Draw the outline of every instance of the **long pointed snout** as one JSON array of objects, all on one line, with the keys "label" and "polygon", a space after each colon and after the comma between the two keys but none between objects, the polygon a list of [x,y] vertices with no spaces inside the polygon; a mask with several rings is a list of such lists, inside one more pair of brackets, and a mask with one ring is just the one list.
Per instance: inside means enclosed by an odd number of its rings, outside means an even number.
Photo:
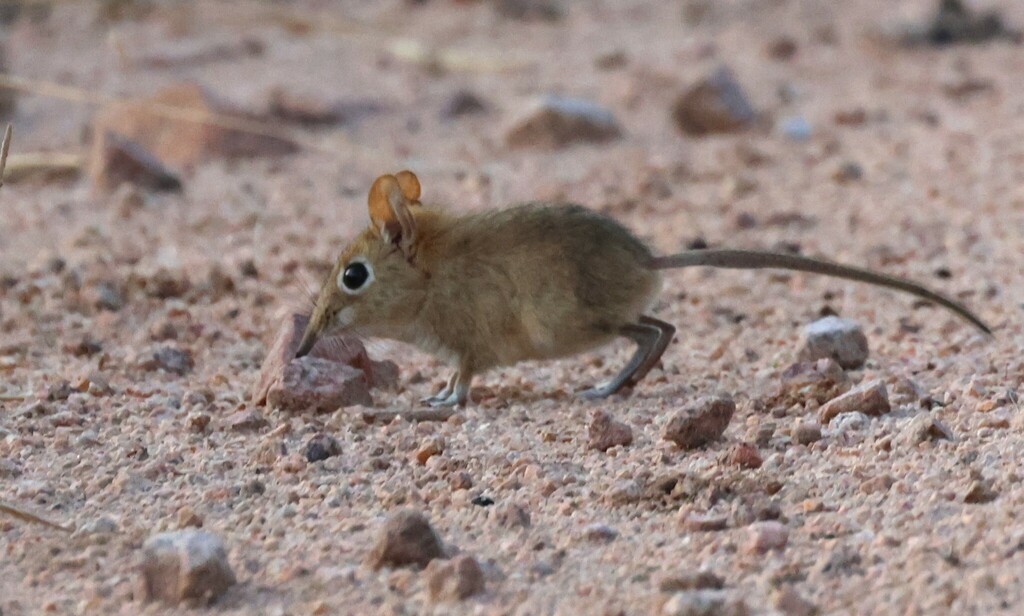
[{"label": "long pointed snout", "polygon": [[317,341],[322,328],[315,316],[307,325],[295,356],[297,359],[305,356],[311,352]]}]

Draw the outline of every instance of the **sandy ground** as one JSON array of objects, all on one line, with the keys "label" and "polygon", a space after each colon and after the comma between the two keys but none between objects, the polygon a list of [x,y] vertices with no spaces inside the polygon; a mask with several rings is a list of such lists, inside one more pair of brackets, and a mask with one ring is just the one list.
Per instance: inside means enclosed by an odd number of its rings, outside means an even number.
[{"label": "sandy ground", "polygon": [[[187,612],[137,600],[135,568],[142,540],[195,514],[225,540],[239,583],[208,611],[235,614],[648,614],[657,609],[663,579],[709,569],[754,613],[771,613],[775,594],[789,588],[828,614],[987,614],[1024,612],[1024,493],[1017,470],[1024,448],[1024,421],[1014,400],[1023,379],[1020,262],[1024,246],[1024,48],[1010,44],[908,50],[880,44],[870,33],[903,19],[921,19],[930,2],[718,1],[699,25],[684,23],[680,4],[638,0],[565,3],[567,16],[554,24],[499,19],[489,5],[436,0],[415,8],[400,2],[191,3],[186,10],[159,10],[145,19],[99,26],[89,3],[59,3],[45,25],[18,23],[5,32],[11,73],[111,94],[145,97],[163,85],[194,78],[243,108],[259,111],[274,87],[323,100],[375,104],[381,110],[345,126],[301,131],[319,147],[286,158],[208,163],[186,176],[183,194],[147,195],[144,208],[126,212],[114,198],[93,193],[87,181],[8,183],[0,192],[0,393],[0,497],[80,530],[70,535],[0,517],[0,609],[4,616],[41,613],[144,614]],[[419,173],[427,200],[466,212],[536,198],[569,198],[614,215],[665,253],[700,238],[715,246],[787,247],[916,278],[966,301],[997,328],[989,341],[946,314],[889,292],[801,275],[690,271],[670,274],[654,313],[680,328],[661,365],[631,396],[595,403],[573,400],[571,391],[612,374],[630,351],[625,344],[575,359],[496,370],[478,381],[473,404],[451,423],[367,425],[353,412],[289,415],[263,410],[268,427],[234,430],[224,419],[247,404],[248,391],[283,310],[302,305],[346,240],[365,224],[365,192],[375,175],[407,167]],[[801,327],[828,309],[865,326],[872,358],[852,379],[884,379],[896,408],[881,418],[826,427],[821,442],[793,445],[789,429],[815,412],[813,405],[764,410],[763,404],[799,351]],[[445,542],[477,557],[487,576],[486,593],[457,604],[431,605],[415,570],[373,572],[362,564],[388,511],[403,504],[423,510]],[[683,137],[668,113],[677,93],[724,62],[733,68],[755,106],[775,119],[803,116],[814,129],[809,141],[793,141],[771,127],[733,136]],[[613,111],[626,136],[607,144],[548,151],[510,150],[502,143],[506,125],[533,94],[549,92],[589,98]],[[80,149],[91,106],[42,96],[23,96],[15,117],[16,151]],[[670,414],[697,396],[729,392],[740,408],[722,442],[686,453],[660,438]],[[379,408],[405,410],[444,381],[447,367],[397,344],[372,343],[371,353],[401,365],[399,390],[373,393]],[[437,72],[394,55],[394,41],[407,39],[470,55],[468,70]],[[588,416],[600,408],[633,427],[635,443],[603,453],[586,449]],[[750,552],[751,520],[776,516],[790,531],[784,550]],[[191,352],[196,366],[184,375],[148,370],[140,359],[165,345]],[[188,54],[237,41],[241,32],[263,43],[262,55],[189,61]],[[504,529],[472,498],[524,506],[533,521],[529,529]],[[956,439],[915,443],[904,437],[913,418],[927,411],[949,427]],[[444,120],[442,107],[460,88],[472,90],[489,105],[485,114]],[[737,467],[728,452],[774,424],[758,470]],[[341,455],[310,465],[296,455],[317,431],[340,441]],[[190,292],[167,300],[147,291],[160,269],[191,284]],[[726,516],[726,530],[696,533],[679,524],[691,512]],[[440,436],[445,451],[423,467],[413,457],[421,443]],[[121,288],[125,305],[115,312],[94,307],[104,288]],[[766,50],[782,36],[797,42],[796,56],[784,62]],[[1024,4],[995,1],[1009,22],[1024,25]],[[979,480],[997,495],[986,504],[963,502]],[[268,7],[312,19],[287,31]],[[835,172],[851,162],[863,169],[862,179],[839,183]],[[584,530],[594,523],[612,528],[614,540],[591,541]],[[229,276],[233,289],[209,283],[214,267]],[[865,122],[851,126],[835,118],[861,110]],[[192,417],[211,415],[207,431],[196,433]],[[472,479],[469,490],[450,485],[461,471]],[[923,411],[909,382],[935,403]],[[94,392],[60,392],[62,380]],[[625,62],[602,69],[620,51]]]}]

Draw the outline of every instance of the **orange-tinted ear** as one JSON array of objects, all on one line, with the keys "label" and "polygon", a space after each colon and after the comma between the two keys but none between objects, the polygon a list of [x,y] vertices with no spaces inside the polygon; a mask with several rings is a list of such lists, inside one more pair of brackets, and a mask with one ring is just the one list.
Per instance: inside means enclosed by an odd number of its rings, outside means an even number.
[{"label": "orange-tinted ear", "polygon": [[412,172],[404,169],[395,176],[403,194],[408,201],[413,202],[418,202],[421,194],[421,188],[420,183],[416,175]]},{"label": "orange-tinted ear", "polygon": [[408,190],[396,176],[384,175],[377,178],[369,191],[368,204],[371,221],[383,241],[397,245],[409,260],[413,258],[416,235],[415,219],[409,210],[410,206],[416,203],[407,196],[414,187],[417,197],[419,192],[419,184],[412,172],[404,172],[399,175],[404,177]]}]

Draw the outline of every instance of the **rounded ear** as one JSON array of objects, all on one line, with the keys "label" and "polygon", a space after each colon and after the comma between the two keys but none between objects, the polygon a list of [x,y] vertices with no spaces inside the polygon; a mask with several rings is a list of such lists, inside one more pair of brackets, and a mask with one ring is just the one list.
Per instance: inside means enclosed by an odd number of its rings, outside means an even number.
[{"label": "rounded ear", "polygon": [[389,242],[401,232],[397,217],[391,208],[389,196],[398,186],[396,178],[390,175],[382,175],[376,179],[372,185],[368,195],[368,206],[371,222],[384,240]]},{"label": "rounded ear", "polygon": [[[368,208],[372,224],[384,242],[397,245],[410,260],[413,256],[416,237],[415,219],[409,210],[410,202],[397,178],[391,175],[382,175],[375,180],[368,194]],[[416,186],[418,190],[418,180]]]},{"label": "rounded ear", "polygon": [[408,170],[404,170],[394,175],[397,181],[405,198],[411,202],[418,202],[421,194],[421,185],[416,175],[412,172]]}]

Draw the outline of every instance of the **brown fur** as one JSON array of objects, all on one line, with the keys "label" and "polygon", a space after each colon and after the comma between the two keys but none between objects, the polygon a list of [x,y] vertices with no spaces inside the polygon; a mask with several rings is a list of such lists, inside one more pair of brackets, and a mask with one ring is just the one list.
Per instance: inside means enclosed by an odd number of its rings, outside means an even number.
[{"label": "brown fur", "polygon": [[[652,256],[644,245],[615,221],[579,206],[533,203],[503,210],[457,217],[424,208],[413,209],[417,232],[416,259],[410,264],[401,251],[381,240],[373,229],[366,230],[344,250],[320,294],[312,321],[318,331],[330,331],[334,317],[347,308],[355,311],[347,329],[357,334],[401,340],[453,361],[459,367],[472,373],[529,359],[547,359],[571,355],[603,345],[617,336],[621,327],[636,321],[660,288],[660,276],[645,266]],[[335,285],[339,274],[347,264],[360,255],[370,263],[377,279],[360,295],[347,295]]]},{"label": "brown fur", "polygon": [[[655,365],[673,337],[675,327],[643,314],[661,287],[659,269],[698,266],[750,269],[777,268],[812,272],[897,289],[941,304],[990,334],[990,328],[963,305],[912,282],[848,266],[800,256],[741,250],[701,250],[654,258],[644,244],[616,221],[574,204],[532,203],[495,211],[456,217],[419,204],[420,183],[410,171],[378,177],[368,195],[371,225],[344,250],[321,291],[298,354],[307,354],[318,336],[334,329],[411,343],[454,364],[457,372],[442,391],[427,400],[432,404],[465,403],[474,373],[526,360],[564,357],[601,346],[622,335],[638,343],[634,356],[614,379],[583,394],[601,398],[639,381]],[[365,261],[372,269],[375,277],[353,294],[339,289],[338,277],[353,261]]]}]

